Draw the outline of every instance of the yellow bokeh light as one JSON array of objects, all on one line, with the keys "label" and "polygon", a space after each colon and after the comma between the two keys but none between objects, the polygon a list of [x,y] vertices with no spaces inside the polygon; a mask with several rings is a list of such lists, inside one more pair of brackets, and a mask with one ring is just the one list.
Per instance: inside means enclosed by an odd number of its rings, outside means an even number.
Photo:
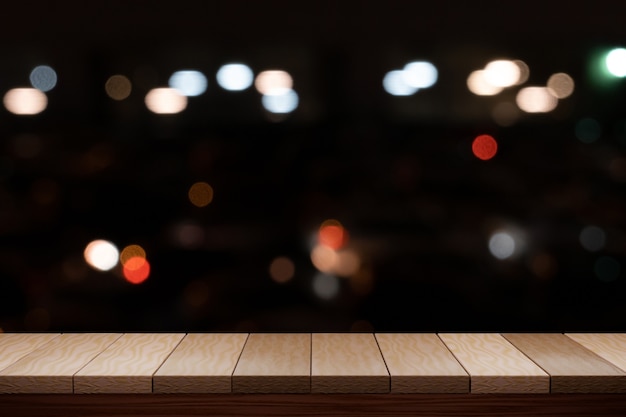
[{"label": "yellow bokeh light", "polygon": [[146,107],[152,112],[158,114],[174,114],[182,112],[187,106],[187,97],[183,95],[177,90],[173,88],[154,88],[147,93],[145,100]]},{"label": "yellow bokeh light", "polygon": [[521,110],[528,113],[544,113],[549,112],[555,109],[558,103],[558,99],[550,93],[546,87],[526,87],[519,91],[516,97],[516,103]]},{"label": "yellow bokeh light", "polygon": [[212,202],[214,193],[212,187],[208,183],[204,182],[195,182],[190,188],[188,192],[188,198],[192,204],[198,207],[203,207],[207,206]]},{"label": "yellow bokeh light", "polygon": [[568,74],[564,73],[556,73],[551,76],[547,82],[547,86],[548,92],[558,99],[563,99],[569,97],[574,91],[574,80]]},{"label": "yellow bokeh light", "polygon": [[279,283],[283,283],[287,282],[293,278],[295,271],[295,266],[293,262],[287,257],[282,256],[274,259],[271,263],[269,269],[269,273],[272,280]]},{"label": "yellow bokeh light", "polygon": [[34,115],[40,113],[46,109],[48,102],[46,94],[35,88],[15,88],[8,91],[4,96],[3,103],[6,109],[10,112],[17,115]]},{"label": "yellow bokeh light", "polygon": [[292,89],[293,85],[293,80],[290,74],[282,70],[269,70],[259,73],[256,78],[254,85],[258,92],[264,95],[273,95],[280,94]]},{"label": "yellow bokeh light", "polygon": [[120,253],[120,261],[122,265],[126,265],[126,264],[131,258],[136,257],[146,259],[146,253],[144,249],[139,245],[133,244],[125,247]]},{"label": "yellow bokeh light", "polygon": [[122,75],[113,75],[106,81],[105,86],[105,90],[108,96],[113,99],[119,101],[126,99],[131,93],[132,87],[132,83],[126,76]]},{"label": "yellow bokeh light", "polygon": [[500,93],[503,89],[502,87],[498,87],[491,84],[485,79],[485,75],[483,70],[478,70],[471,72],[467,79],[467,85],[469,90],[473,93],[480,96],[492,96]]}]

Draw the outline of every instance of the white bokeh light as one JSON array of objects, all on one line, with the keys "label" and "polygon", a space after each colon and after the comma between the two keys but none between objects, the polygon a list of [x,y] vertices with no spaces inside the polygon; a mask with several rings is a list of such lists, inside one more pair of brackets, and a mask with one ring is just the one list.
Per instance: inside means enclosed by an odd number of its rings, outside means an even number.
[{"label": "white bokeh light", "polygon": [[216,77],[218,84],[224,89],[230,91],[241,91],[247,89],[252,85],[254,78],[253,72],[247,65],[238,63],[224,64],[217,72]]},{"label": "white bokeh light", "polygon": [[34,68],[31,72],[29,78],[32,86],[37,89],[46,92],[52,90],[56,86],[57,82],[57,75],[53,68],[45,65],[41,65]]},{"label": "white bokeh light", "polygon": [[187,97],[181,94],[178,89],[168,88],[155,88],[148,92],[145,98],[145,104],[150,111],[157,114],[174,114],[182,112],[187,106]]},{"label": "white bokeh light", "polygon": [[383,79],[383,87],[386,92],[394,96],[408,96],[414,94],[418,91],[418,88],[407,84],[404,75],[404,71],[400,70],[394,70],[387,72]]},{"label": "white bokeh light", "polygon": [[94,240],[87,245],[84,251],[84,258],[88,265],[97,270],[106,271],[113,269],[118,264],[119,258],[119,252],[116,246],[109,241],[103,240]]},{"label": "white bokeh light", "polygon": [[496,87],[509,87],[517,84],[520,79],[521,74],[520,67],[514,61],[506,60],[494,60],[487,64],[484,69],[484,77],[486,82]]},{"label": "white bokeh light", "polygon": [[266,70],[258,74],[255,80],[254,85],[258,92],[264,95],[276,95],[280,94],[286,90],[291,90],[293,87],[293,79],[288,72],[281,70]]},{"label": "white bokeh light", "polygon": [[273,90],[273,94],[266,94],[262,96],[262,104],[265,109],[271,113],[284,114],[293,112],[297,107],[299,103],[299,98],[296,92],[290,89],[284,90]]},{"label": "white bokeh light", "polygon": [[498,87],[493,85],[488,82],[485,78],[484,70],[478,70],[471,72],[467,79],[467,87],[473,94],[481,96],[491,96],[495,95],[499,93],[503,90],[503,87]]},{"label": "white bokeh light", "polygon": [[615,48],[608,53],[605,60],[606,66],[609,72],[613,75],[617,77],[626,77],[626,48]]},{"label": "white bokeh light", "polygon": [[553,95],[552,95],[547,87],[536,87],[527,87],[520,89],[516,97],[516,103],[521,110],[528,113],[546,113],[555,109],[558,103],[558,99]]},{"label": "white bokeh light", "polygon": [[490,239],[488,244],[490,253],[498,259],[502,260],[512,257],[516,250],[516,244],[515,240],[511,234],[503,231],[499,231],[491,235]]},{"label": "white bokeh light", "polygon": [[3,102],[6,109],[10,112],[17,115],[34,115],[40,113],[46,109],[48,101],[46,94],[35,88],[15,88],[10,90],[4,95]]},{"label": "white bokeh light", "polygon": [[190,97],[202,95],[206,91],[208,83],[206,77],[202,72],[194,70],[181,70],[173,73],[168,82],[169,87],[173,88],[179,91],[182,95]]},{"label": "white bokeh light", "polygon": [[410,86],[418,89],[431,87],[437,82],[438,76],[437,68],[431,63],[426,61],[415,61],[407,64],[403,69],[402,75],[405,83]]}]

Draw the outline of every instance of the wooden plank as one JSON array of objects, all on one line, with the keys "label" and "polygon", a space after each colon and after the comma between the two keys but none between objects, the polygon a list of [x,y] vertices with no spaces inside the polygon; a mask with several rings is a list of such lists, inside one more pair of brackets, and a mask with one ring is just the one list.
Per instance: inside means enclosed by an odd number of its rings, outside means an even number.
[{"label": "wooden plank", "polygon": [[507,334],[503,336],[542,368],[551,376],[551,393],[626,393],[626,373],[582,346],[573,340],[562,334]]},{"label": "wooden plank", "polygon": [[153,392],[158,393],[231,393],[232,375],[247,338],[249,334],[188,334],[176,348],[154,375],[153,380]]},{"label": "wooden plank", "polygon": [[182,339],[185,334],[124,334],[92,361],[79,371],[74,378],[74,393],[152,393],[152,376]]},{"label": "wooden plank", "polygon": [[489,333],[463,334],[449,333],[443,333],[438,335],[470,375],[470,392],[475,393],[549,393],[549,376],[503,337],[499,334]]},{"label": "wooden plank", "polygon": [[73,393],[72,379],[74,374],[112,343],[122,335],[120,334],[62,334],[19,360],[12,365],[0,372],[0,393]]},{"label": "wooden plank", "polygon": [[61,334],[52,334],[44,333],[40,334],[20,333],[0,333],[0,370],[2,370],[9,366],[24,356],[59,336]]},{"label": "wooden plank", "polygon": [[620,333],[566,333],[566,336],[580,344],[624,371],[626,371],[626,334]]},{"label": "wooden plank", "polygon": [[469,393],[469,376],[436,334],[397,334],[379,333],[375,335],[391,377],[391,393]]},{"label": "wooden plank", "polygon": [[341,334],[316,333],[312,335],[311,376],[311,392],[316,393],[387,393],[390,389],[390,377],[374,335],[357,333]]},{"label": "wooden plank", "polygon": [[248,338],[232,377],[233,392],[240,393],[310,393],[310,364],[311,334],[251,334]]}]

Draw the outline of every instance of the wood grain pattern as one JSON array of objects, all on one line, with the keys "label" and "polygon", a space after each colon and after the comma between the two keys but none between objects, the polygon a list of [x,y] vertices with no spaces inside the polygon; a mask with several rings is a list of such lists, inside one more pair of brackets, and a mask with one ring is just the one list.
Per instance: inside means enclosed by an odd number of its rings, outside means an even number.
[{"label": "wood grain pattern", "polygon": [[624,371],[626,371],[626,334],[616,333],[568,333],[565,335],[580,344]]},{"label": "wood grain pattern", "polygon": [[469,393],[469,376],[436,334],[397,334],[379,333],[375,335],[391,377],[391,393]]},{"label": "wood grain pattern", "polygon": [[311,334],[251,334],[248,338],[234,372],[232,381],[233,392],[242,393],[305,393],[310,392],[310,376]]},{"label": "wood grain pattern", "polygon": [[504,338],[500,334],[487,333],[465,334],[443,333],[438,335],[470,375],[470,389],[472,393],[549,393],[549,376]]},{"label": "wood grain pattern", "polygon": [[334,334],[314,333],[312,337],[311,376],[311,392],[316,393],[387,393],[390,389],[390,377],[374,335],[354,333],[346,334]]},{"label": "wood grain pattern", "polygon": [[153,392],[158,393],[231,393],[232,375],[247,338],[249,334],[188,334],[176,348],[153,376]]},{"label": "wood grain pattern", "polygon": [[0,372],[0,393],[73,393],[73,375],[118,338],[122,334],[62,334]]},{"label": "wood grain pattern", "polygon": [[569,338],[562,334],[506,334],[503,336],[536,363],[551,376],[551,393],[626,393],[626,373]]},{"label": "wood grain pattern", "polygon": [[19,359],[43,345],[49,342],[61,334],[40,334],[18,333],[0,333],[0,370],[4,369]]},{"label": "wood grain pattern", "polygon": [[5,395],[0,397],[0,415],[10,417],[99,417],[110,416],[129,417],[133,416],[166,417],[197,416],[264,417],[324,416],[335,417],[547,417],[624,417],[626,413],[626,394],[565,394],[561,395],[523,394],[476,395],[468,394],[341,394],[321,395],[299,394],[178,394],[144,395],[140,394],[68,395],[24,395]]},{"label": "wood grain pattern", "polygon": [[92,361],[78,372],[74,378],[74,393],[152,393],[152,376],[182,339],[185,334],[124,334]]}]

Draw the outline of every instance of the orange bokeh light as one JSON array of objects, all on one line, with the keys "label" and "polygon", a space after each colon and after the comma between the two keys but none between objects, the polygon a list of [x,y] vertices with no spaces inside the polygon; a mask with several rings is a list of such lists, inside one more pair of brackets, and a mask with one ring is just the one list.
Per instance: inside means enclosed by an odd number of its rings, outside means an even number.
[{"label": "orange bokeh light", "polygon": [[125,279],[129,282],[133,284],[139,284],[145,281],[149,277],[150,271],[150,265],[148,261],[144,258],[139,256],[135,256],[130,258],[124,263],[123,268],[123,274]]},{"label": "orange bokeh light", "polygon": [[492,136],[488,135],[480,135],[475,138],[472,144],[472,150],[474,155],[478,158],[482,160],[488,160],[492,158],[496,155],[498,146],[496,140]]},{"label": "orange bokeh light", "polygon": [[345,228],[336,220],[325,220],[320,227],[318,235],[318,243],[335,250],[339,249],[347,244],[348,240],[348,234]]}]

